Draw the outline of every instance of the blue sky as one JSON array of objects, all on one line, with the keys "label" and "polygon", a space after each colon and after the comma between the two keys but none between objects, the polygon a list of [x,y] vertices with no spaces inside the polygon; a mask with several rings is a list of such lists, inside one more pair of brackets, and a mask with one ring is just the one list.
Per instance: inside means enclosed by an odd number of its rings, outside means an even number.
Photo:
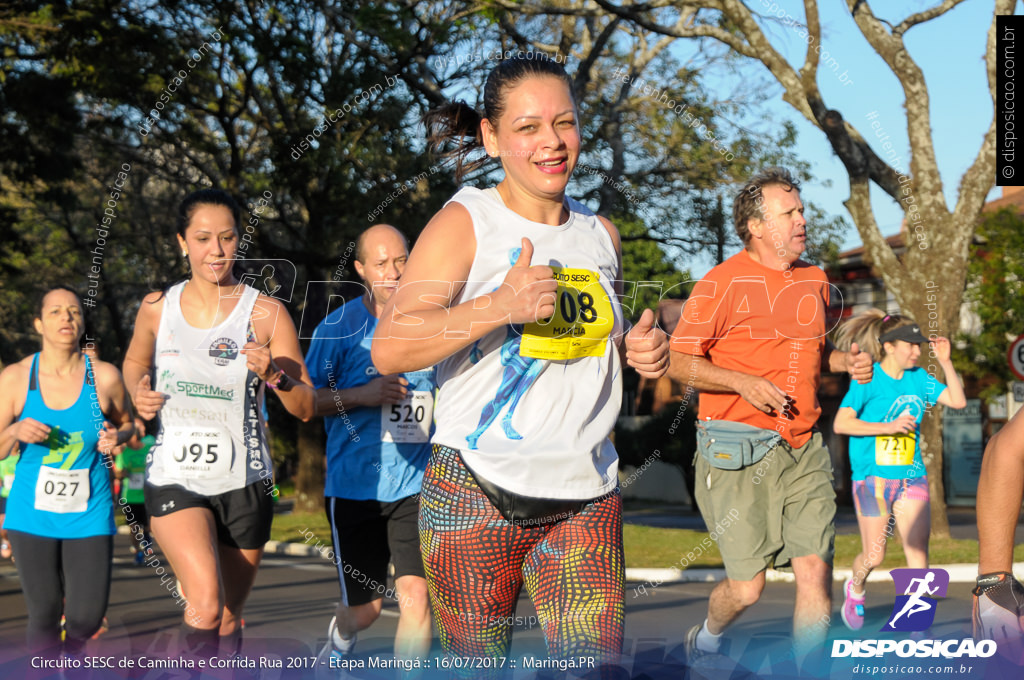
[{"label": "blue sky", "polygon": [[[961,177],[973,161],[994,114],[985,72],[986,34],[994,13],[991,0],[969,0],[938,19],[914,27],[904,35],[909,54],[923,70],[930,95],[930,107],[933,135],[947,206],[955,206]],[[909,157],[903,92],[895,76],[863,38],[841,0],[821,0],[822,48],[830,52],[853,83],[844,87],[830,70],[819,68],[818,79],[826,105],[837,110],[870,140],[877,153],[882,154],[881,142],[875,139],[867,115],[873,112],[907,168]],[[832,214],[843,215],[853,224],[842,202],[850,195],[845,169],[833,152],[824,135],[781,99],[780,86],[769,99],[770,111],[797,124],[799,132],[798,153],[811,163],[818,180],[832,179],[832,187],[825,187],[821,182],[806,184],[802,194]],[[898,232],[903,214],[892,199],[873,188],[874,215],[884,235]],[[935,0],[909,0],[905,2],[874,2],[875,13],[894,24],[911,14],[939,3]],[[796,65],[802,64],[806,42],[791,28],[779,24],[772,28],[773,42]],[[804,19],[802,3],[795,0],[775,0],[800,22]],[[860,245],[860,237],[852,226],[843,244],[848,248]],[[999,188],[994,188],[989,198],[999,197]]]}]

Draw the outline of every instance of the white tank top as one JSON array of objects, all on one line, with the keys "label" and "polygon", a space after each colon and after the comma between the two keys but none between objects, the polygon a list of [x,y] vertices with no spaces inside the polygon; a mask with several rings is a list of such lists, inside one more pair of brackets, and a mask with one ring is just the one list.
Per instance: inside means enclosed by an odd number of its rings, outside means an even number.
[{"label": "white tank top", "polygon": [[241,295],[232,312],[220,325],[209,329],[194,328],[186,322],[181,312],[180,298],[185,282],[171,287],[166,293],[156,341],[156,379],[154,389],[169,396],[159,412],[160,426],[156,441],[147,458],[146,481],[155,486],[180,485],[195,493],[210,496],[241,488],[270,476],[272,469],[261,412],[264,394],[263,382],[246,367],[246,357],[240,351],[253,335],[250,330],[251,315],[259,294],[256,289],[240,285]]},{"label": "white tank top", "polygon": [[570,217],[559,227],[532,222],[505,207],[496,189],[481,190],[466,187],[450,199],[464,206],[472,217],[477,247],[469,278],[452,306],[495,291],[518,256],[523,236],[529,238],[535,247],[532,263],[552,266],[560,280],[555,314],[547,325],[503,326],[437,365],[439,391],[434,442],[460,451],[472,472],[516,494],[556,499],[584,499],[596,497],[616,488],[618,457],[608,437],[621,407],[621,379],[617,342],[621,340],[622,312],[613,288],[619,263],[610,234],[594,213],[576,201],[566,198]]}]

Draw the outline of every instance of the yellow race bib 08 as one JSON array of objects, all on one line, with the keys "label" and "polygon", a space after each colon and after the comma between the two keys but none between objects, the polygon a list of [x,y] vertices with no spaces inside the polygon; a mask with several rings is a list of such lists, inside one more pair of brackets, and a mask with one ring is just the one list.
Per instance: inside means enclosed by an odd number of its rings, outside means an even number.
[{"label": "yellow race bib 08", "polygon": [[875,436],[875,463],[880,466],[897,465],[912,465],[916,448],[916,432],[911,432],[906,434]]},{"label": "yellow race bib 08", "polygon": [[614,327],[614,315],[611,302],[605,289],[601,286],[598,273],[587,269],[552,267],[558,285],[556,293],[555,312],[552,317],[544,320],[525,324],[519,352],[522,357],[552,360],[567,360],[590,356],[602,356],[609,337]]}]

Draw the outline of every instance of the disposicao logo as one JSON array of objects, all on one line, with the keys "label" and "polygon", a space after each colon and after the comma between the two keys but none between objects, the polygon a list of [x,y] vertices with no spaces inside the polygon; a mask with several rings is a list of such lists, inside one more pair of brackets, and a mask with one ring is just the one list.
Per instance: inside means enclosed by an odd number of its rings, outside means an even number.
[{"label": "disposicao logo", "polygon": [[897,595],[891,615],[882,631],[901,631],[905,632],[924,631],[930,627],[934,620],[937,604],[935,597],[945,597],[949,583],[949,575],[944,569],[919,569],[903,568],[890,571],[894,581],[896,592],[903,595]]},{"label": "disposicao logo", "polygon": [[[881,631],[896,631],[911,632],[927,630],[933,623],[937,605],[936,597],[946,597],[950,577],[944,569],[918,569],[904,568],[891,570],[897,594],[892,611]],[[879,657],[893,652],[900,657],[941,657],[946,658],[969,657],[989,657],[996,653],[996,642],[989,640],[976,641],[969,639],[945,639],[897,640],[891,639],[833,640],[831,657]]]}]

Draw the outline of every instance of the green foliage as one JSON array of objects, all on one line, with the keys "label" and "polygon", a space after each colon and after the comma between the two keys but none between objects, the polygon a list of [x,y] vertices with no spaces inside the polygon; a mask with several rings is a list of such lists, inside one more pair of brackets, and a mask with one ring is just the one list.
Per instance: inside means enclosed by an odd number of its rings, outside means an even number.
[{"label": "green foliage", "polygon": [[647,227],[635,217],[626,217],[614,221],[619,230],[622,243],[624,294],[624,315],[635,322],[646,308],[657,310],[658,301],[664,298],[683,299],[689,292],[690,274],[679,270],[657,243],[644,237],[647,233]]},{"label": "green foliage", "polygon": [[[320,319],[328,310],[324,291],[307,293],[306,282],[355,276],[345,249],[372,222],[390,222],[413,238],[456,188],[450,173],[425,152],[420,114],[452,96],[474,101],[493,62],[453,65],[437,58],[518,46],[562,53],[578,86],[584,163],[594,171],[578,170],[569,192],[617,223],[623,238],[624,280],[659,282],[653,286],[626,285],[628,313],[634,318],[663,296],[682,297],[689,275],[678,260],[736,245],[725,212],[731,189],[766,159],[801,166],[791,154],[794,133],[787,127],[750,132],[728,125],[731,103],[714,100],[704,88],[700,64],[682,64],[666,49],[641,64],[635,58],[650,47],[645,36],[601,20],[519,16],[500,9],[474,14],[472,4],[402,1],[383,4],[362,0],[346,3],[177,1],[144,5],[88,0],[78,3],[22,3],[0,12],[0,231],[5,247],[0,256],[0,358],[9,363],[38,347],[31,325],[33,293],[60,283],[75,287],[92,302],[87,329],[105,360],[122,359],[141,297],[187,275],[175,237],[175,206],[192,189],[216,185],[232,192],[243,206],[247,266],[260,272],[261,258],[274,259],[285,303],[296,318]],[[271,401],[275,457],[289,461],[295,454],[296,422]],[[493,181],[501,176],[493,167],[470,181]],[[632,75],[628,84],[615,74],[618,68]]]},{"label": "green foliage", "polygon": [[973,325],[976,332],[960,334],[954,358],[957,370],[964,374],[980,378],[995,378],[996,382],[987,386],[980,395],[987,400],[1006,392],[1006,382],[1017,379],[1008,368],[1007,353],[1010,343],[1024,331],[1024,218],[1008,207],[985,215],[977,231],[967,266],[967,284],[963,299],[977,319]]},{"label": "green foliage", "polygon": [[849,232],[852,227],[844,215],[833,216],[829,215],[812,201],[808,199],[805,203],[805,216],[807,220],[807,249],[802,258],[826,269],[838,266],[838,257],[844,234]]}]

